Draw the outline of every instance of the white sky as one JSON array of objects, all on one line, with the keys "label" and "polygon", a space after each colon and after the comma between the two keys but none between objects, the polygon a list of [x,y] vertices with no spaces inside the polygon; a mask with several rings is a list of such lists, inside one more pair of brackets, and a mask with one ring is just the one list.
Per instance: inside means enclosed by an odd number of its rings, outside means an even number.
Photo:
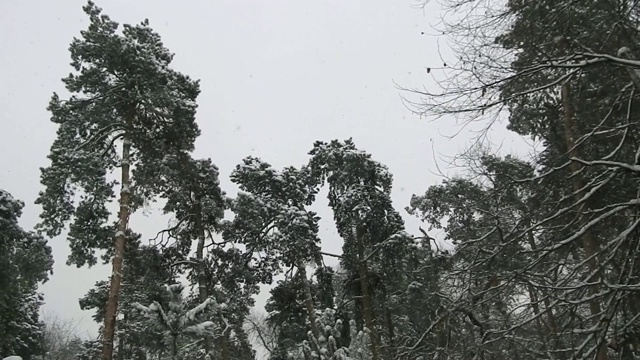
[{"label": "white sky", "polygon": [[[211,157],[221,170],[221,186],[231,195],[236,189],[227,178],[235,165],[248,155],[258,156],[277,167],[304,164],[314,141],[353,138],[358,147],[389,167],[395,178],[393,198],[397,208],[403,214],[411,196],[438,182],[432,146],[438,151],[435,157],[454,155],[468,146],[469,136],[465,133],[451,140],[445,137],[457,131],[450,121],[431,122],[413,115],[402,104],[394,82],[407,87],[421,86],[429,81],[425,68],[442,66],[437,50],[436,37],[426,35],[440,12],[434,1],[423,11],[415,7],[417,0],[240,1],[101,0],[96,3],[113,19],[121,23],[137,23],[147,18],[175,56],[173,68],[202,81],[197,118],[203,134],[197,141],[196,157]],[[39,167],[47,165],[47,155],[56,131],[45,108],[53,91],[64,93],[60,79],[71,71],[68,47],[73,37],[86,28],[88,22],[82,8],[84,0],[0,0],[0,187],[26,203],[21,225],[28,229],[37,223],[40,209],[33,204],[39,190]],[[68,318],[80,320],[83,331],[93,336],[97,327],[79,307],[78,300],[95,282],[108,276],[110,268],[101,266],[91,269],[65,266],[68,250],[64,237],[51,240],[56,262],[52,278],[43,288],[46,304],[43,310]],[[317,205],[322,221],[323,250],[340,253],[341,242],[333,230],[332,215],[322,197]],[[149,237],[166,225],[166,220],[153,215],[133,222],[133,229]],[[518,138],[504,142],[503,150],[510,152],[526,148]],[[408,232],[417,233],[418,222],[406,216]],[[257,299],[263,304],[268,294],[265,290]]]}]

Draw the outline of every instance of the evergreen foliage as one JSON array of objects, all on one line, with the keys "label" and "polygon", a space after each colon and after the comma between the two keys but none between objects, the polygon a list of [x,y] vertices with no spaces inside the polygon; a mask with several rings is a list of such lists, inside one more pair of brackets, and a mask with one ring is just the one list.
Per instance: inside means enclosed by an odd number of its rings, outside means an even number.
[{"label": "evergreen foliage", "polygon": [[[276,169],[259,157],[246,157],[229,176],[241,191],[230,199],[220,187],[220,171],[211,159],[194,159],[191,154],[200,131],[195,121],[199,83],[171,68],[173,56],[147,22],[121,27],[91,1],[83,8],[91,23],[69,47],[74,72],[62,79],[70,98],[53,95],[48,108],[58,133],[49,153],[50,165],[41,170],[42,189],[36,202],[42,206],[40,233],[25,231],[18,224],[23,204],[0,189],[0,357],[18,355],[28,360],[42,356],[46,341],[37,311],[43,300],[36,287],[47,280],[52,268],[51,250],[43,237],[66,235],[71,251],[67,265],[92,266],[101,260],[114,263],[111,281],[101,281],[80,300],[80,307],[94,311],[94,320],[105,323],[100,341],[74,342],[72,351],[78,360],[214,359],[247,360],[256,358],[244,326],[261,285],[272,285],[276,276],[285,276],[270,290],[265,326],[255,328],[266,342],[270,360],[377,360],[636,359],[640,354],[640,312],[638,290],[640,247],[638,174],[640,170],[639,116],[640,54],[640,12],[637,2],[622,0],[582,1],[522,1],[446,0],[451,9],[471,11],[443,29],[457,41],[454,46],[459,62],[443,71],[442,93],[416,92],[421,100],[409,103],[424,115],[455,115],[465,121],[486,121],[488,131],[502,110],[507,110],[509,129],[543,144],[541,153],[527,159],[492,154],[493,149],[473,148],[462,155],[465,170],[413,196],[405,210],[422,221],[426,229],[407,229],[391,198],[393,177],[388,168],[349,140],[316,141],[304,166]],[[173,217],[173,223],[147,243],[129,225],[129,217],[147,203],[161,199],[163,212]],[[322,253],[318,214],[310,210],[323,186],[328,192],[329,207],[343,245],[341,254]],[[340,258],[340,266],[332,269],[323,262],[325,254]],[[119,211],[114,215],[109,208],[117,199]]]},{"label": "evergreen foliage", "polygon": [[36,233],[24,230],[18,223],[24,206],[23,202],[12,197],[7,191],[0,189],[0,357],[4,358],[13,355],[19,356],[26,360],[30,360],[42,355],[42,345],[44,334],[44,326],[39,317],[39,309],[43,302],[43,297],[38,291],[38,285],[47,281],[49,276],[52,272],[53,260],[51,249],[46,240]]}]

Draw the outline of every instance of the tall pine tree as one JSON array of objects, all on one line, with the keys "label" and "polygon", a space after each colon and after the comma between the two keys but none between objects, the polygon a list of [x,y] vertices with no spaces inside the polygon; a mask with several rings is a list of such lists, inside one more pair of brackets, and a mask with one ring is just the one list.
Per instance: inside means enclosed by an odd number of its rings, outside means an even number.
[{"label": "tall pine tree", "polygon": [[[48,108],[52,115],[51,120],[59,126],[49,157],[52,165],[42,170],[41,181],[45,188],[37,199],[43,210],[40,229],[50,236],[58,236],[69,222],[68,238],[72,252],[67,263],[79,266],[96,264],[96,250],[112,249],[112,274],[105,312],[103,360],[111,360],[119,296],[122,279],[123,256],[131,214],[146,199],[152,198],[158,191],[158,167],[168,155],[192,150],[194,141],[200,132],[195,122],[196,98],[199,93],[198,82],[169,68],[173,55],[164,47],[159,35],[150,28],[147,20],[137,25],[124,25],[121,33],[117,32],[118,24],[102,13],[101,9],[90,1],[83,8],[90,21],[89,27],[69,46],[74,72],[62,80],[72,96],[64,102],[54,93]],[[110,213],[106,205],[115,198],[114,188],[120,183],[118,220],[114,224],[109,221]],[[116,170],[120,170],[120,181],[114,181],[109,178]]]},{"label": "tall pine tree", "polygon": [[[218,169],[209,159],[194,159],[186,155],[172,157],[164,164],[166,168],[162,196],[166,201],[164,211],[173,215],[177,219],[175,225],[159,234],[163,239],[163,253],[174,260],[174,268],[186,271],[189,280],[192,284],[197,285],[199,301],[203,302],[210,297],[226,307],[213,320],[223,327],[222,317],[232,326],[214,337],[208,333],[203,333],[203,354],[224,360],[239,359],[244,355],[237,352],[237,342],[231,341],[230,335],[233,331],[237,338],[243,336],[242,324],[245,317],[253,303],[252,297],[258,290],[254,274],[245,265],[245,260],[239,251],[230,243],[219,238],[218,233],[222,231],[222,219],[228,203],[224,193],[220,188]],[[195,243],[195,255],[192,251]]]},{"label": "tall pine tree", "polygon": [[[385,280],[394,270],[395,256],[405,253],[407,246],[411,246],[412,239],[404,231],[404,223],[399,214],[393,207],[390,195],[392,184],[392,175],[385,166],[371,159],[371,155],[357,149],[353,141],[349,139],[343,142],[334,140],[329,143],[316,142],[311,152],[312,157],[309,166],[314,181],[319,185],[326,183],[329,185],[329,206],[332,208],[337,229],[344,242],[341,264],[353,281],[352,295],[361,305],[361,318],[371,334],[371,352],[374,360],[392,356],[393,348],[393,322],[387,306]],[[386,337],[387,346],[382,346],[383,336]]]},{"label": "tall pine tree", "polygon": [[321,259],[318,234],[318,218],[315,213],[305,208],[312,203],[317,191],[306,168],[298,169],[289,166],[281,171],[274,170],[271,165],[256,158],[248,157],[232,172],[232,181],[238,184],[243,192],[239,194],[232,207],[237,216],[226,231],[226,237],[240,240],[253,252],[265,258],[259,262],[269,264],[274,270],[280,272],[282,268],[296,268],[304,295],[304,302],[311,331],[317,336],[319,330],[316,325],[314,303],[306,270],[308,263],[321,264]]}]

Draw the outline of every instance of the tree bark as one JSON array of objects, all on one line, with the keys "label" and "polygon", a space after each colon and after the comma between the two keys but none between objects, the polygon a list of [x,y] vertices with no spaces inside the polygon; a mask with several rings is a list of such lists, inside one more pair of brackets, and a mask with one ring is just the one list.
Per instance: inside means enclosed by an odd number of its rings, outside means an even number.
[{"label": "tree bark", "polygon": [[302,261],[298,261],[297,268],[298,266],[298,273],[301,279],[303,287],[305,298],[305,305],[311,326],[311,330],[316,340],[320,337],[320,332],[318,328],[316,319],[314,305],[309,283],[307,277],[306,269]]},{"label": "tree bark", "polygon": [[356,225],[355,224],[354,229],[355,240],[357,244],[358,252],[358,260],[359,280],[361,289],[363,305],[363,313],[366,327],[368,328],[371,334],[371,342],[372,360],[379,360],[378,351],[380,343],[379,338],[374,326],[375,321],[368,283],[368,271],[364,251],[364,243],[363,234],[360,226]]},{"label": "tree bark", "polygon": [[[209,281],[206,275],[206,268],[204,262],[204,250],[206,239],[205,229],[202,218],[203,214],[201,199],[199,199],[195,207],[195,225],[198,236],[198,242],[196,252],[197,264],[197,276],[199,296],[199,301],[204,302],[210,295],[208,289]],[[224,333],[215,340],[220,351],[221,357],[222,360],[229,360],[230,358],[226,334]],[[212,358],[212,350],[214,339],[208,335],[204,335],[204,342],[205,354],[209,354],[209,357]]]},{"label": "tree bark", "polygon": [[395,333],[392,315],[389,309],[385,305],[385,321],[387,329],[388,343],[388,347],[384,355],[388,358],[394,358],[396,353],[395,342]]},{"label": "tree bark", "polygon": [[[568,154],[572,158],[578,158],[579,154],[575,146],[573,130],[574,120],[574,112],[571,103],[571,86],[568,80],[563,84],[561,93],[564,115],[565,138]],[[597,270],[599,266],[598,264],[597,255],[600,251],[600,247],[590,230],[586,230],[581,239],[587,261],[588,270],[594,272],[594,275],[587,279],[588,282],[596,282],[600,280],[600,276]],[[578,162],[572,161],[570,166],[574,176],[572,181],[577,201],[583,196],[580,190],[583,186],[579,173],[581,166]],[[599,300],[595,298],[589,301],[590,312],[593,317],[600,316],[601,312],[601,308]],[[598,349],[597,360],[608,360],[606,341],[603,341],[601,345]],[[588,288],[588,295],[593,296],[599,292],[599,286],[595,285]],[[579,222],[580,226],[585,226],[588,221],[584,216],[580,215]],[[595,323],[599,323],[599,319],[594,319]],[[587,206],[583,204],[582,207]]]},{"label": "tree bark", "polygon": [[177,344],[178,335],[176,334],[172,334],[172,360],[178,360],[178,342]]},{"label": "tree bark", "polygon": [[[125,346],[126,348],[125,338],[127,337],[126,330],[121,332],[121,336],[118,337],[118,346],[116,354],[116,359],[119,360],[124,360],[125,358]],[[122,323],[125,324],[127,323],[127,316],[126,311],[124,314]],[[126,329],[126,325],[125,328]]]},{"label": "tree bark", "polygon": [[[104,327],[103,332],[103,343],[102,360],[112,360],[113,352],[113,346],[117,315],[122,279],[123,260],[127,233],[130,214],[130,163],[131,141],[126,132],[123,138],[123,147],[121,171],[121,184],[119,218],[118,220],[117,231],[115,235],[114,256],[112,260],[112,272],[108,298],[105,311]],[[126,119],[127,126],[130,127],[134,116],[133,110],[130,110]]]},{"label": "tree bark", "polygon": [[228,348],[227,336],[228,335],[224,334],[218,338],[218,345],[220,348],[221,355],[221,359],[226,360],[230,359],[229,346]]},{"label": "tree bark", "polygon": [[[197,273],[199,296],[199,300],[202,302],[206,301],[209,296],[207,287],[208,285],[207,277],[205,272],[206,270],[204,263],[204,248],[206,239],[204,226],[202,220],[202,212],[201,199],[198,199],[198,202],[195,207],[195,225],[198,236],[198,242],[196,251],[197,267]],[[210,335],[204,335],[204,344],[205,354],[211,354],[212,340]]]}]

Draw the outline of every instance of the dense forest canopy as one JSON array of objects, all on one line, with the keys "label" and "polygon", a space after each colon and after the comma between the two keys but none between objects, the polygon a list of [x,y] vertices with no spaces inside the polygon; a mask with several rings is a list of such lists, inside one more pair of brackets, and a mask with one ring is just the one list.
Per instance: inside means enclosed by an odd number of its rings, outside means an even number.
[{"label": "dense forest canopy", "polygon": [[[90,0],[84,8],[90,24],[69,46],[73,72],[62,80],[70,97],[52,96],[48,109],[57,128],[47,167],[41,169],[42,188],[36,201],[43,209],[36,231],[25,231],[18,224],[24,204],[0,189],[0,358],[13,355],[28,359],[128,360],[167,359],[256,359],[256,343],[273,360],[368,360],[637,359],[640,355],[640,256],[639,130],[640,54],[640,8],[636,0],[533,1],[445,0],[448,16],[439,28],[450,41],[457,61],[427,70],[435,83],[428,90],[404,89],[403,95],[412,110],[423,115],[480,123],[489,131],[504,116],[511,131],[542,143],[542,151],[528,158],[500,154],[489,146],[474,146],[461,156],[464,169],[415,195],[404,209],[395,208],[391,196],[394,178],[389,169],[350,139],[323,139],[310,144],[305,164],[278,168],[257,156],[246,156],[229,177],[240,190],[233,198],[222,189],[215,158],[193,158],[194,142],[200,134],[196,114],[200,83],[172,67],[173,55],[147,21],[121,27]],[[47,239],[65,234],[71,251],[66,265],[94,267],[99,261],[113,265],[111,278],[97,282],[78,303],[102,326],[96,339],[82,340],[62,323],[41,320],[38,309],[44,300],[37,287],[50,276],[53,260]],[[158,202],[174,221],[148,242],[130,226],[130,217],[151,202]],[[320,194],[326,194],[336,232],[343,241],[341,253],[323,253],[318,213],[311,210]],[[271,286],[264,317],[251,312],[261,285]],[[407,228],[402,214],[418,217],[423,227]],[[338,266],[327,266],[327,256],[339,259]],[[111,203],[118,204],[117,214],[108,210]]]}]

